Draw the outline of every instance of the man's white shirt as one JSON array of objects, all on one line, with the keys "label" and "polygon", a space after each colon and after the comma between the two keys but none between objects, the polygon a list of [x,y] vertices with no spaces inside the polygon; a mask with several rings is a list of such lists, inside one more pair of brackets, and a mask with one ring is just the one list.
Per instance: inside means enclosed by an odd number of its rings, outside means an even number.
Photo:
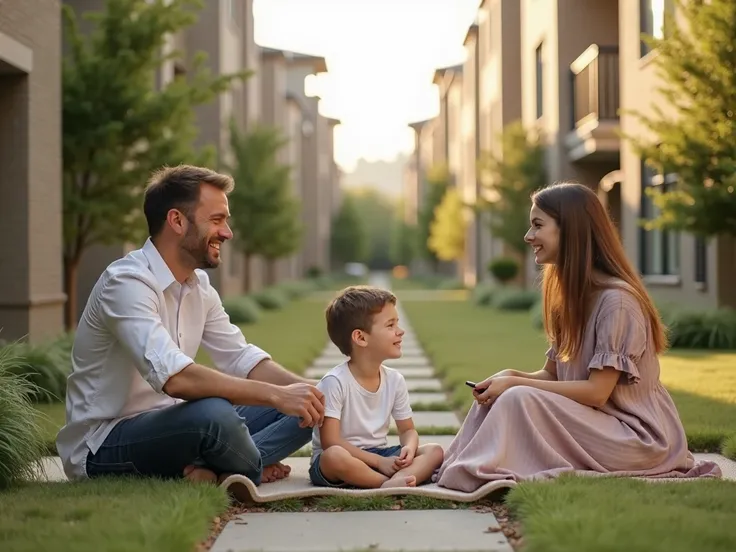
[{"label": "man's white shirt", "polygon": [[177,280],[149,238],[143,246],[111,264],[101,276],[92,291],[78,325],[72,355],[72,372],[68,379],[66,402],[66,423],[57,436],[57,448],[68,478],[86,477],[86,460],[89,452],[96,453],[117,422],[147,411],[168,407],[181,401],[165,394],[162,389],[168,379],[192,363],[201,345],[209,354],[216,368],[229,374],[245,378],[258,363],[270,357],[266,352],[247,342],[239,328],[230,322],[216,290],[211,285],[206,271],[197,270],[182,285]]},{"label": "man's white shirt", "polygon": [[[396,421],[412,418],[412,414],[406,382],[402,374],[396,370],[381,365],[381,380],[377,392],[370,392],[358,383],[348,367],[348,363],[344,362],[329,371],[317,385],[325,397],[325,416],[340,420],[341,437],[349,443],[359,448],[386,447],[391,416]],[[314,429],[312,443],[312,458],[322,451],[319,428]]]}]

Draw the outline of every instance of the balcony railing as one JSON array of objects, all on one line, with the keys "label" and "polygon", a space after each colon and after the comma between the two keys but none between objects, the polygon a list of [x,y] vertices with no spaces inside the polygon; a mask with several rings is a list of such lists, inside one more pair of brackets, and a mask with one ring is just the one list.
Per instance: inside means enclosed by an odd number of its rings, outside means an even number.
[{"label": "balcony railing", "polygon": [[571,64],[572,78],[572,128],[575,129],[592,120],[603,121],[617,121],[619,117],[618,112],[620,104],[619,93],[620,86],[619,73],[619,57],[618,46],[604,46],[592,45]]}]

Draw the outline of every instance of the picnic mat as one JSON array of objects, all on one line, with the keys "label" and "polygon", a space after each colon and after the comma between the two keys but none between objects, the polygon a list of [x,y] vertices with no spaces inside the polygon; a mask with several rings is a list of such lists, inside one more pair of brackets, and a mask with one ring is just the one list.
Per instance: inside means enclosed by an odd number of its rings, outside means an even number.
[{"label": "picnic mat", "polygon": [[[292,498],[303,498],[317,496],[334,496],[339,495],[364,496],[417,495],[460,502],[475,502],[497,491],[514,487],[517,483],[509,480],[493,481],[487,483],[472,493],[452,490],[440,487],[435,484],[428,484],[417,487],[406,487],[379,489],[353,489],[318,487],[311,484],[308,476],[309,458],[303,457],[287,458],[284,462],[292,467],[289,477],[279,481],[256,486],[247,478],[241,475],[231,475],[220,484],[242,502],[263,503]],[[736,480],[736,462],[717,454],[696,454],[696,459],[714,461],[721,467],[724,479]],[[648,482],[682,482],[695,480],[688,478],[644,478]]]},{"label": "picnic mat", "polygon": [[361,496],[418,495],[461,502],[471,502],[476,501],[497,490],[511,488],[517,484],[512,481],[495,481],[489,482],[472,493],[467,493],[443,488],[433,484],[428,484],[417,487],[407,487],[372,489],[351,489],[314,486],[309,479],[308,472],[310,459],[306,457],[287,458],[284,463],[291,466],[291,471],[288,477],[279,481],[263,484],[257,487],[247,478],[241,475],[233,475],[224,480],[221,485],[226,488],[240,501],[245,502],[263,503],[291,498],[303,498],[315,496],[333,496],[340,495]]}]

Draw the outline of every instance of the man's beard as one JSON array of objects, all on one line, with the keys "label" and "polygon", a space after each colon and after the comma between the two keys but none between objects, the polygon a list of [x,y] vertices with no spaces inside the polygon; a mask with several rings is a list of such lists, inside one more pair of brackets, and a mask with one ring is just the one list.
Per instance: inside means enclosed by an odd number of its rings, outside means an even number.
[{"label": "man's beard", "polygon": [[195,226],[191,225],[186,235],[180,246],[185,258],[192,262],[193,268],[206,269],[218,268],[220,261],[219,257],[215,259],[211,257],[209,249],[210,239],[206,236],[201,236]]}]

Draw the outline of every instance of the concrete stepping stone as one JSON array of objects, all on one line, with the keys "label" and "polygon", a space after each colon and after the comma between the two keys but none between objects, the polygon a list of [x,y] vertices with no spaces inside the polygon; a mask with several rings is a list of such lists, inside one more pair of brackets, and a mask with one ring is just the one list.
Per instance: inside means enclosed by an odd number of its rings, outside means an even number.
[{"label": "concrete stepping stone", "polygon": [[[431,378],[434,374],[433,369],[428,367],[424,368],[414,368],[416,367],[400,368],[394,368],[401,373],[406,378]],[[317,379],[322,377],[333,368],[333,366],[325,367],[313,367],[307,370],[304,377]]]},{"label": "concrete stepping stone", "polygon": [[424,356],[419,356],[409,357],[403,356],[399,358],[386,360],[384,363],[385,365],[393,368],[404,367],[432,367],[432,365],[428,358]]},{"label": "concrete stepping stone", "polygon": [[[454,412],[448,411],[413,411],[413,418],[414,424],[417,428],[440,427],[447,427],[460,428],[460,422]],[[396,425],[395,420],[391,419],[390,427],[395,429]]]},{"label": "concrete stepping stone", "polygon": [[[404,354],[411,352],[415,354],[422,354],[423,349],[417,342],[403,340],[402,345],[402,350]],[[332,344],[328,344],[322,351],[321,355],[333,355],[338,356],[342,354],[338,348]]]},{"label": "concrete stepping stone", "polygon": [[63,466],[60,457],[56,456],[48,456],[41,459],[42,467],[42,472],[37,474],[42,481],[55,482],[66,481],[67,478],[63,470]]},{"label": "concrete stepping stone", "polygon": [[409,392],[409,400],[411,405],[420,404],[440,404],[445,405],[448,401],[448,397],[443,393],[413,392]]},{"label": "concrete stepping stone", "polygon": [[281,552],[285,551],[304,552],[335,552],[365,550],[401,550],[405,552],[446,551],[468,552],[472,551],[513,552],[494,515],[470,510],[403,510],[393,511],[280,513],[250,513],[237,516],[227,524],[212,547],[210,552]]},{"label": "concrete stepping stone", "polygon": [[[424,353],[422,348],[418,347],[408,347],[402,346],[402,358],[413,357],[427,357]],[[337,348],[333,349],[326,349],[320,354],[318,358],[325,358],[346,359],[347,357],[340,352]]]},{"label": "concrete stepping stone", "polygon": [[[393,368],[397,368],[401,366],[408,367],[431,367],[431,362],[425,357],[402,358],[404,357],[396,359],[391,359],[384,362],[385,365]],[[347,357],[340,356],[342,357],[321,356],[314,360],[311,367],[333,367],[347,360]]]},{"label": "concrete stepping stone", "polygon": [[442,384],[437,378],[412,378],[406,380],[408,390],[410,393],[420,390],[424,392],[442,391]]}]

